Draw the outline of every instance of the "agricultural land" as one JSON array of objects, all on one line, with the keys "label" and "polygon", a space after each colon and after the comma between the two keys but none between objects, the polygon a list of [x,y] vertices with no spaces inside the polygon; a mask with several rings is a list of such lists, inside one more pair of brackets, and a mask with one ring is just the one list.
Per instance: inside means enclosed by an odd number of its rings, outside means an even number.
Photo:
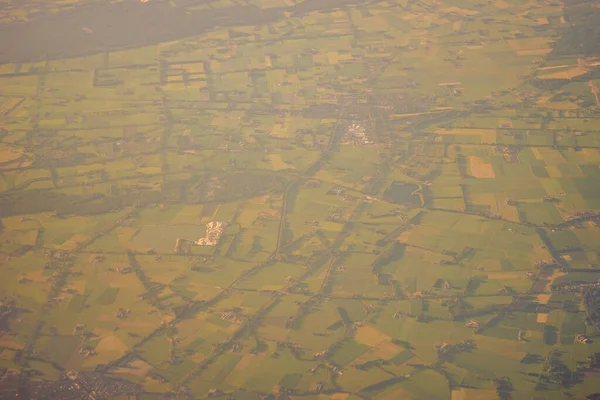
[{"label": "agricultural land", "polygon": [[600,399],[600,2],[594,0],[7,0],[0,2],[0,398],[39,399],[395,400]]}]

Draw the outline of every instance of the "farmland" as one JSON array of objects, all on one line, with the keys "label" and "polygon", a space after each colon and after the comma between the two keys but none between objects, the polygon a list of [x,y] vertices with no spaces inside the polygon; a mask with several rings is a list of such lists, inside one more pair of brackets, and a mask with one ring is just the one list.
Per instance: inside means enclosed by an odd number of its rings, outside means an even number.
[{"label": "farmland", "polygon": [[3,396],[29,399],[275,399],[279,400],[512,399],[585,399],[600,395],[600,24],[598,1],[510,1],[214,0],[8,1],[0,5],[0,388]]}]

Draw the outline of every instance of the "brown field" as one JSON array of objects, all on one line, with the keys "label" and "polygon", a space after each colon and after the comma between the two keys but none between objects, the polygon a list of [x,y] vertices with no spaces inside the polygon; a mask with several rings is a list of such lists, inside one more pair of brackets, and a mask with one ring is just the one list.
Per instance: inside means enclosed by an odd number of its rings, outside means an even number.
[{"label": "brown field", "polygon": [[359,343],[374,347],[383,342],[389,341],[390,338],[375,328],[369,325],[357,328],[355,336],[355,340]]},{"label": "brown field", "polygon": [[111,335],[100,340],[98,344],[95,349],[99,356],[106,360],[111,360],[120,357],[123,353],[129,349],[117,336]]},{"label": "brown field", "polygon": [[400,352],[402,348],[391,342],[389,337],[372,326],[364,326],[357,328],[355,336],[355,340],[360,343],[373,347],[368,351],[355,360],[356,363],[363,363],[380,359],[387,359]]},{"label": "brown field", "polygon": [[562,175],[558,168],[554,165],[547,165],[545,168],[550,178],[558,178],[562,177]]},{"label": "brown field", "polygon": [[570,66],[568,65],[556,65],[554,66],[541,67],[536,70],[538,71],[544,71],[562,69],[567,68]]},{"label": "brown field", "polygon": [[331,399],[334,400],[345,400],[350,395],[347,393],[336,393],[332,395]]},{"label": "brown field", "polygon": [[20,350],[23,349],[23,345],[15,342],[11,340],[10,339],[9,335],[5,335],[7,336],[0,338],[0,347],[14,349]]},{"label": "brown field", "polygon": [[498,398],[497,394],[495,390],[482,390],[466,388],[459,388],[461,389],[451,391],[451,400],[493,400]]},{"label": "brown field", "polygon": [[448,82],[438,83],[438,86],[453,86],[462,85],[462,83],[458,81],[454,81],[456,82]]},{"label": "brown field", "polygon": [[551,45],[552,40],[546,37],[534,37],[530,38],[527,38],[511,40],[508,41],[509,46],[516,52],[521,51],[534,50],[538,50],[551,48],[550,43]]},{"label": "brown field", "polygon": [[[542,95],[536,100],[536,104],[542,105],[543,103],[544,105],[546,104],[554,97],[553,94],[545,94],[547,95]],[[534,149],[533,147],[532,150]]]},{"label": "brown field", "polygon": [[497,0],[493,2],[493,5],[498,8],[503,9],[512,7],[512,4],[509,3],[503,0]]},{"label": "brown field", "polygon": [[0,359],[5,360],[11,360],[14,358],[15,354],[15,350],[4,348],[6,349],[4,349],[0,351]]},{"label": "brown field", "polygon": [[547,165],[552,165],[561,164],[565,162],[565,160],[561,153],[557,149],[548,148],[532,147],[531,149],[536,159],[544,160]]},{"label": "brown field", "polygon": [[0,143],[0,163],[5,163],[11,161],[12,161],[21,157],[23,151],[21,149]]},{"label": "brown field", "polygon": [[285,138],[290,137],[290,134],[289,129],[291,128],[290,123],[290,122],[284,119],[282,120],[277,122],[273,127],[270,133],[270,136],[278,138]]},{"label": "brown field", "polygon": [[520,50],[515,53],[519,56],[525,56],[544,55],[550,53],[552,50],[552,48],[548,48],[544,49],[526,50]]},{"label": "brown field", "polygon": [[551,258],[551,256],[548,250],[541,245],[536,245],[532,247],[532,252],[529,256],[529,260],[530,260],[532,264],[538,261],[545,260],[547,260]]},{"label": "brown field", "polygon": [[551,285],[553,284],[554,280],[560,277],[565,275],[567,273],[561,271],[557,269],[555,269],[554,271],[553,269],[553,274],[549,277],[548,282],[544,290],[545,292],[549,293],[551,290]]},{"label": "brown field", "polygon": [[546,323],[548,319],[548,314],[546,313],[539,313],[536,318],[536,322],[541,323]]},{"label": "brown field", "polygon": [[80,244],[85,242],[91,239],[91,237],[87,235],[81,234],[75,234],[69,239],[60,245],[55,247],[65,250],[71,251],[76,249]]},{"label": "brown field", "polygon": [[539,294],[537,297],[537,302],[540,304],[547,304],[550,298],[550,295],[548,294]]},{"label": "brown field", "polygon": [[392,357],[402,351],[402,348],[388,341],[381,342],[375,347],[369,350],[354,360],[354,364],[355,363],[359,364],[364,363],[371,361],[383,359],[388,359]]},{"label": "brown field", "polygon": [[563,101],[561,102],[554,102],[548,103],[546,104],[546,108],[554,110],[575,110],[579,108],[579,106],[575,103],[568,101]]},{"label": "brown field", "polygon": [[585,148],[581,149],[581,151],[582,156],[583,155],[585,162],[592,163],[600,163],[600,153],[598,149],[592,148]]},{"label": "brown field", "polygon": [[469,156],[469,165],[470,171],[472,176],[479,178],[486,179],[495,178],[495,174],[491,164],[484,163],[480,157],[476,156]]},{"label": "brown field", "polygon": [[479,12],[474,10],[462,9],[458,7],[453,6],[451,7],[446,7],[440,10],[441,11],[445,13],[455,13],[460,15],[467,16],[479,14]]},{"label": "brown field", "polygon": [[553,73],[546,74],[542,74],[538,75],[538,79],[564,79],[569,80],[578,76],[584,75],[590,71],[586,68],[581,66],[575,66],[567,70]]}]

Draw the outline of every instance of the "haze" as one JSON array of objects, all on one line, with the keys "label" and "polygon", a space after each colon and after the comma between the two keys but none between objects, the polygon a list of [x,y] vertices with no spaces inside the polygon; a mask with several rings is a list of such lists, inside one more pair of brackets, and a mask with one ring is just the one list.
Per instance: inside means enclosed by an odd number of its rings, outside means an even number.
[{"label": "haze", "polygon": [[600,22],[600,1],[574,0],[6,0],[0,3],[0,399],[99,400],[217,399],[222,400],[551,400],[600,398]]}]

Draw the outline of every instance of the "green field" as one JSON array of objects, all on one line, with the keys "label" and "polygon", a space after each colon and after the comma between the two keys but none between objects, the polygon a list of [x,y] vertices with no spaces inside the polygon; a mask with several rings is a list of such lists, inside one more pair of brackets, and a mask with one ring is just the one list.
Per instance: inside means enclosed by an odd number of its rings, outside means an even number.
[{"label": "green field", "polygon": [[[599,9],[596,2],[466,1],[437,2],[328,0],[188,0],[135,2],[34,0],[5,2],[0,13],[0,29],[15,42],[0,50],[0,364],[0,389],[10,397],[44,396],[119,399],[205,398],[247,400],[374,400],[583,399],[600,391],[600,169],[600,84]],[[30,43],[51,28],[43,43]]]}]

